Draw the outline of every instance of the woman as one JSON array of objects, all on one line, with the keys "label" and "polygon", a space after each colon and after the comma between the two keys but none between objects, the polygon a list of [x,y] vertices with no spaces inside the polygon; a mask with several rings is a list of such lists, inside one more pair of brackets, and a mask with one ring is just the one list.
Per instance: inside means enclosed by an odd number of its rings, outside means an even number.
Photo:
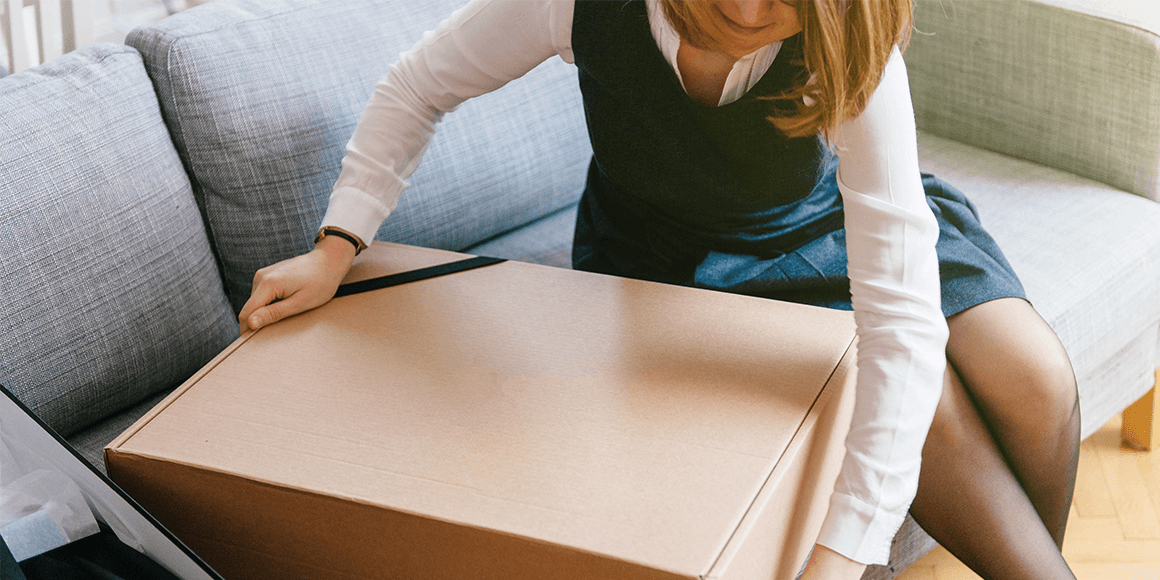
[{"label": "woman", "polygon": [[1019,281],[961,193],[919,170],[913,113],[901,50],[910,26],[910,0],[699,1],[473,0],[406,53],[378,86],[352,138],[313,252],[260,270],[239,322],[254,329],[329,301],[358,251],[390,213],[444,112],[470,98],[498,88],[556,54],[577,65],[594,154],[576,224],[573,258],[575,268],[854,310],[859,339],[857,399],[842,469],[806,573],[814,578],[856,578],[868,563],[887,563],[890,542],[908,510],[933,537],[985,578],[1074,578],[1060,553],[1074,481],[1080,429],[1076,388],[1070,364],[1056,337],[1025,299]]}]

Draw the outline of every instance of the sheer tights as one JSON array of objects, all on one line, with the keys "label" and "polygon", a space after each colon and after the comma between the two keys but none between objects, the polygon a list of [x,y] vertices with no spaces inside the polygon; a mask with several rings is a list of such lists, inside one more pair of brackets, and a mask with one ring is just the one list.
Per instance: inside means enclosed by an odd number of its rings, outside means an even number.
[{"label": "sheer tights", "polygon": [[984,579],[1075,579],[1061,553],[1078,460],[1080,418],[1075,380],[1068,357],[1053,332],[1026,301],[1014,298],[989,301],[949,318],[948,367],[942,398],[925,445],[918,491],[910,511],[917,522],[938,542]]}]

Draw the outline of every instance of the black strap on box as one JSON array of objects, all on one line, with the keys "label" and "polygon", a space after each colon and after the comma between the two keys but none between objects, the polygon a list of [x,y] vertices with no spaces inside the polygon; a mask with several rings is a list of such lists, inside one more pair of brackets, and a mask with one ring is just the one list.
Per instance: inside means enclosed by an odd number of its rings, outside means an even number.
[{"label": "black strap on box", "polygon": [[479,256],[467,259],[370,279],[341,285],[340,285],[334,297],[341,297],[432,278],[497,264],[506,261],[505,259]]}]

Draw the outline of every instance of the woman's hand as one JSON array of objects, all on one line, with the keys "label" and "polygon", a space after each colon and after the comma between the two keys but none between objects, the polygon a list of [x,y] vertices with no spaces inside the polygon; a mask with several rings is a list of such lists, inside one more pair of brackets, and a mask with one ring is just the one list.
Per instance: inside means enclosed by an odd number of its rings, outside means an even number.
[{"label": "woman's hand", "polygon": [[311,252],[269,266],[258,271],[255,276],[251,295],[239,314],[240,331],[244,333],[248,328],[255,330],[293,315],[321,306],[331,299],[350,267],[355,255],[355,247],[345,239],[335,236],[324,236]]},{"label": "woman's hand", "polygon": [[816,544],[800,580],[856,580],[860,578],[865,570],[866,566],[848,558],[820,544]]}]

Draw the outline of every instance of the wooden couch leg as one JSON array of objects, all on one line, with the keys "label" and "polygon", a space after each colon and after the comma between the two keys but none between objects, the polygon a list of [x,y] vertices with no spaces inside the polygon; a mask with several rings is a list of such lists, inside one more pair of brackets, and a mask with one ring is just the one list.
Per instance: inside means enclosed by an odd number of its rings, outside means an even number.
[{"label": "wooden couch leg", "polygon": [[[1122,418],[1121,438],[1123,447],[1127,449],[1149,451],[1160,446],[1160,429],[1155,424],[1155,417],[1160,414],[1156,409],[1160,403],[1160,395],[1157,394],[1155,386],[1136,402],[1123,411]],[[1160,384],[1160,369],[1156,373],[1157,381],[1156,386]]]}]

